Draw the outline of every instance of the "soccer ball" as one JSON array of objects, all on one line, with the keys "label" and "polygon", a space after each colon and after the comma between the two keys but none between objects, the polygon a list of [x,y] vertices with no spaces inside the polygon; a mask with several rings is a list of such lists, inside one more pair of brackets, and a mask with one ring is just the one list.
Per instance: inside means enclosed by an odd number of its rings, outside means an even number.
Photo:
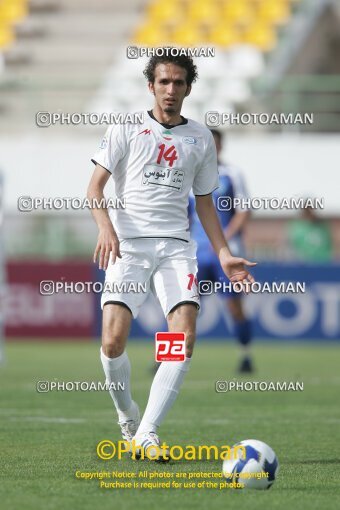
[{"label": "soccer ball", "polygon": [[266,444],[258,440],[249,439],[237,443],[231,448],[229,458],[224,460],[223,465],[223,474],[227,482],[227,487],[234,488],[269,489],[275,481],[279,467],[278,460],[274,451]]}]

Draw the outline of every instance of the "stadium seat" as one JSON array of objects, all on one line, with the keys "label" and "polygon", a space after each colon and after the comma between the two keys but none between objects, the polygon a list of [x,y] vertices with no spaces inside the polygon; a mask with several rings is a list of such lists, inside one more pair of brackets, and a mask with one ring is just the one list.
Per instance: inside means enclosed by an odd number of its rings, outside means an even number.
[{"label": "stadium seat", "polygon": [[[123,76],[127,79],[135,80],[139,76],[143,76],[142,73],[143,69],[144,69],[148,59],[147,57],[141,57],[137,59],[128,59],[124,56],[117,62],[117,67],[119,70],[119,74]],[[112,79],[116,77],[116,73],[114,71],[111,77],[111,83]]]},{"label": "stadium seat", "polygon": [[290,16],[290,9],[289,2],[285,0],[275,0],[277,1],[270,0],[266,0],[259,3],[258,14],[258,21],[260,22],[279,25],[285,24],[288,20]]},{"label": "stadium seat", "polygon": [[23,18],[27,16],[28,12],[28,4],[27,0],[2,0],[0,3],[0,50],[6,50],[14,43],[15,39],[14,27],[16,23],[20,22]]},{"label": "stadium seat", "polygon": [[236,24],[246,24],[253,19],[254,15],[254,9],[249,1],[241,0],[235,1],[230,1],[224,4],[222,8],[222,19],[228,24],[232,23]]},{"label": "stadium seat", "polygon": [[211,98],[211,100],[204,105],[204,109],[203,110],[204,114],[206,114],[206,112],[221,112],[228,113],[234,111],[232,104],[225,95],[221,96]]},{"label": "stadium seat", "polygon": [[222,25],[223,26],[218,26],[212,30],[209,34],[209,42],[218,46],[223,47],[228,47],[240,43],[240,34],[238,30],[230,26]]},{"label": "stadium seat", "polygon": [[216,100],[225,100],[231,103],[241,103],[247,101],[251,95],[251,91],[249,86],[246,81],[242,79],[233,78],[229,78],[226,80],[220,80],[216,85],[215,94]]},{"label": "stadium seat", "polygon": [[0,50],[7,49],[14,41],[14,33],[12,27],[9,25],[1,24],[1,21],[0,24]]},{"label": "stadium seat", "polygon": [[172,36],[172,42],[179,45],[188,46],[193,46],[204,42],[204,37],[201,31],[194,26],[187,23],[174,29]]},{"label": "stadium seat", "polygon": [[276,45],[277,41],[276,34],[274,30],[270,27],[266,25],[255,25],[246,31],[243,35],[242,42],[249,44],[254,45],[263,51],[266,52],[273,50]]},{"label": "stadium seat", "polygon": [[172,0],[171,2],[165,1],[157,1],[148,6],[147,11],[148,18],[151,23],[157,26],[161,23],[165,21],[171,20],[175,21],[180,20],[182,12],[181,3],[176,0]]},{"label": "stadium seat", "polygon": [[153,27],[155,26],[149,25],[145,25],[138,30],[132,40],[137,44],[149,46],[161,46],[165,44],[170,41],[170,34],[166,33],[165,29],[157,28]]},{"label": "stadium seat", "polygon": [[28,15],[28,6],[26,0],[14,0],[6,1],[3,0],[0,4],[0,21],[6,21],[12,23],[18,22],[26,16]]},{"label": "stadium seat", "polygon": [[235,46],[229,50],[229,54],[228,65],[230,67],[232,75],[247,79],[256,77],[260,75],[264,70],[264,60],[262,52],[258,49],[253,46],[249,45],[238,45],[240,46]]},{"label": "stadium seat", "polygon": [[199,67],[199,73],[202,78],[209,80],[215,80],[216,78],[225,77],[227,73],[228,67],[228,60],[224,51],[220,51],[216,47],[215,57],[211,58],[204,58],[202,63]]},{"label": "stadium seat", "polygon": [[220,12],[217,6],[212,2],[207,2],[204,0],[199,0],[196,2],[191,2],[188,7],[188,16],[190,20],[200,24],[204,23],[208,23],[217,22],[219,18]]},{"label": "stadium seat", "polygon": [[[136,32],[135,43],[153,46],[168,43],[190,46],[210,43],[222,48],[229,48],[239,44],[252,45],[264,52],[270,51],[275,47],[277,39],[274,27],[285,24],[289,20],[291,4],[300,0],[174,0],[170,2],[166,0],[155,0],[146,7],[147,18],[145,24]],[[183,25],[183,19],[187,21]],[[19,2],[24,0],[15,0]]]},{"label": "stadium seat", "polygon": [[[190,102],[202,104],[208,101],[211,97],[212,92],[212,88],[206,79],[198,79],[198,81],[193,84],[192,90],[190,96]],[[201,72],[200,74],[199,72],[200,76],[201,78]]]}]

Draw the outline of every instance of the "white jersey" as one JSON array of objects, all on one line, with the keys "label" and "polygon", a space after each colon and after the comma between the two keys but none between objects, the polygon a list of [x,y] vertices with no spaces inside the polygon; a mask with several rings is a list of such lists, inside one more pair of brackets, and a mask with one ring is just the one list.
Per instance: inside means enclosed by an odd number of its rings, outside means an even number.
[{"label": "white jersey", "polygon": [[184,119],[182,124],[170,128],[160,124],[145,110],[143,124],[123,124],[109,126],[99,150],[94,156],[92,161],[99,164],[111,173],[114,181],[116,198],[125,201],[125,208],[109,209],[110,218],[120,239],[146,237],[190,239],[188,213],[188,199],[191,188],[195,195],[204,195],[212,193],[219,186],[218,179],[216,147],[211,132],[204,126],[190,119]]}]

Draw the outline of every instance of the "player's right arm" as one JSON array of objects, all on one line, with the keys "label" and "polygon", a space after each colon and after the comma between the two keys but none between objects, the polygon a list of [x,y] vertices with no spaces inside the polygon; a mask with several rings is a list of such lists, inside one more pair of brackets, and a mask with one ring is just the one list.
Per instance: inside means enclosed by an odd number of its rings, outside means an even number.
[{"label": "player's right arm", "polygon": [[[98,208],[91,208],[92,214],[96,222],[99,231],[97,243],[94,253],[93,261],[96,262],[99,254],[99,268],[106,270],[109,262],[110,253],[112,253],[112,263],[114,264],[117,257],[121,258],[119,246],[119,241],[109,216],[107,208],[103,207]],[[87,197],[93,204],[94,200],[96,204],[104,204],[105,197],[103,192],[106,184],[111,174],[104,168],[97,163],[88,187],[87,193]]]}]

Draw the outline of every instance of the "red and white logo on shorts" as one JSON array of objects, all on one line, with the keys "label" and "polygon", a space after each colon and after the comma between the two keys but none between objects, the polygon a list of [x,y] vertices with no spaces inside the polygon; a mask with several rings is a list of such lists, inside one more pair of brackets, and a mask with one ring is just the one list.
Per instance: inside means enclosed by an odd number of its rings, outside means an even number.
[{"label": "red and white logo on shorts", "polygon": [[185,361],[185,333],[181,332],[177,333],[169,332],[157,332],[155,335],[155,359],[157,362],[168,361]]}]

